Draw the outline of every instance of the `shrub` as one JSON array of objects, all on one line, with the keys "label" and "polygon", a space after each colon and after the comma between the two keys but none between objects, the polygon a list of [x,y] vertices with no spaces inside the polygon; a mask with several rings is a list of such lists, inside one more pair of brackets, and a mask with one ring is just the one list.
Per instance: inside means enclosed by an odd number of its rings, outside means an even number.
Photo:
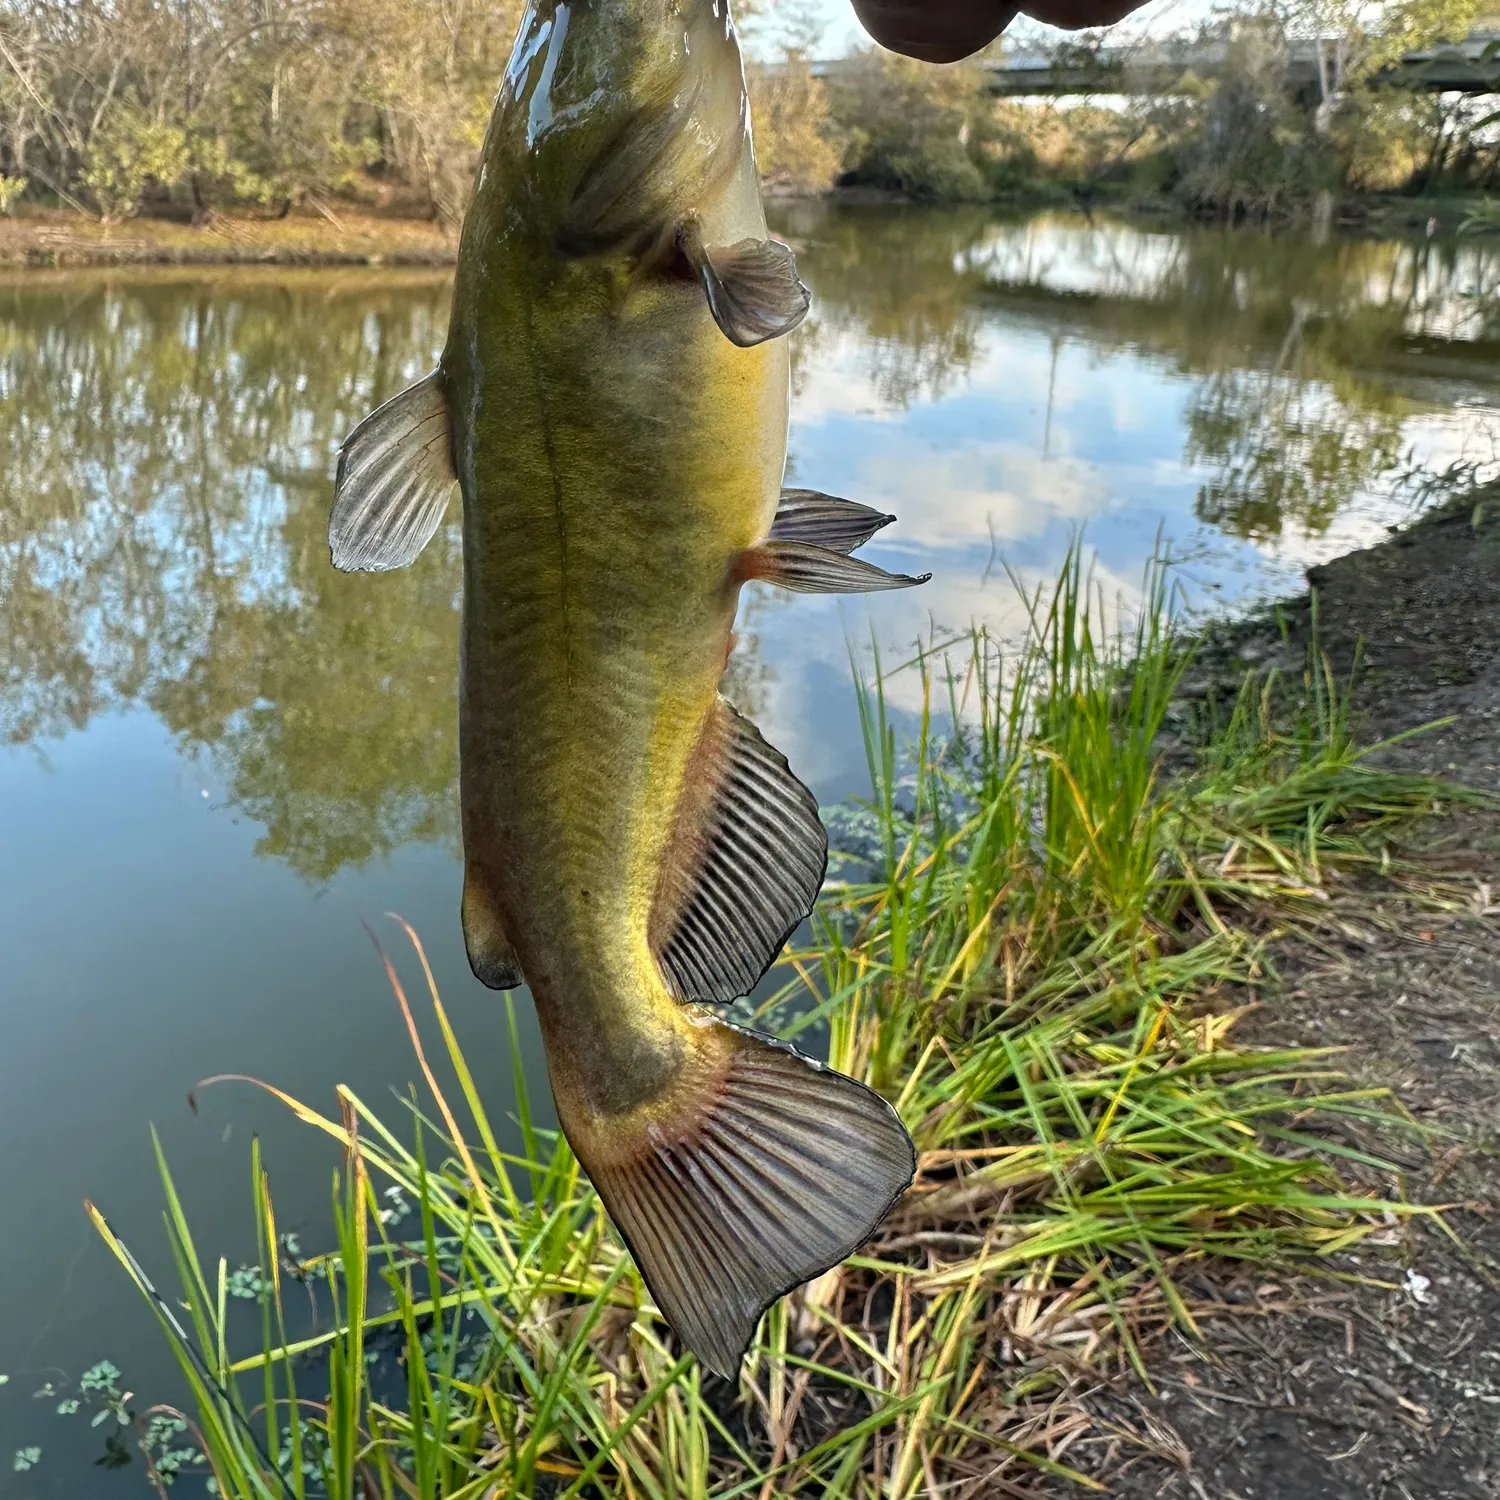
[{"label": "shrub", "polygon": [[777,66],[752,68],[748,75],[758,170],[765,184],[787,190],[806,193],[822,191],[831,185],[840,165],[840,151],[834,140],[828,101],[823,85],[813,74],[804,53],[789,50]]},{"label": "shrub", "polygon": [[936,69],[911,59],[872,51],[862,54],[853,68],[828,90],[833,118],[847,135],[843,180],[907,192],[915,197],[947,201],[985,198],[990,194],[979,163],[984,143],[993,136],[993,114],[979,69],[964,66]]},{"label": "shrub", "polygon": [[108,116],[91,139],[85,151],[81,182],[107,221],[135,214],[146,188],[154,183],[170,189],[188,169],[190,155],[185,132],[180,127],[151,120],[137,111],[121,109]]}]

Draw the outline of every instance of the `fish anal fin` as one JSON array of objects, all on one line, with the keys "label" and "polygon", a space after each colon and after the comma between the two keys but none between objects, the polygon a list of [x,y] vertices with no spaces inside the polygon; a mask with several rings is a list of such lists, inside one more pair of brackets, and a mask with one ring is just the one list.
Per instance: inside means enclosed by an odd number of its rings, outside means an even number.
[{"label": "fish anal fin", "polygon": [[917,586],[930,580],[931,574],[912,576],[892,573],[830,547],[798,541],[777,540],[774,536],[739,555],[737,573],[742,581],[759,580],[799,593],[854,593],[882,591]]},{"label": "fish anal fin", "polygon": [[839,1263],[866,1241],[912,1180],[916,1160],[911,1140],[894,1109],[876,1092],[770,1039],[714,1022],[712,1040],[724,1058],[716,1086],[678,1104],[673,1114],[652,1119],[636,1138],[601,1150],[591,1130],[571,1130],[566,1096],[558,1097],[560,1119],[664,1317],[702,1364],[719,1375],[733,1379],[764,1311],[781,1296]]},{"label": "fish anal fin", "polygon": [[739,347],[749,347],[788,334],[801,323],[810,308],[810,293],[798,278],[792,250],[777,240],[748,238],[726,246],[707,246],[696,223],[689,223],[682,232],[683,249],[706,294],[711,313],[723,333]]},{"label": "fish anal fin", "polygon": [[828,840],[811,793],[793,776],[784,757],[721,697],[711,709],[689,771],[653,912],[652,942],[670,985],[679,998],[726,1003],[748,993],[780,952],[787,938],[813,906],[826,869]]},{"label": "fish anal fin", "polygon": [[522,972],[506,932],[499,906],[479,867],[471,861],[466,863],[461,910],[464,941],[470,966],[476,978],[491,989],[504,990],[516,988],[524,982]]},{"label": "fish anal fin", "polygon": [[782,490],[780,503],[769,534],[769,540],[799,542],[822,547],[844,554],[851,553],[896,519],[893,515],[848,500],[807,489],[789,488]]},{"label": "fish anal fin", "polygon": [[332,565],[343,571],[387,571],[412,563],[439,527],[455,480],[449,410],[438,371],[433,372],[374,410],[353,429],[340,448],[329,534]]}]

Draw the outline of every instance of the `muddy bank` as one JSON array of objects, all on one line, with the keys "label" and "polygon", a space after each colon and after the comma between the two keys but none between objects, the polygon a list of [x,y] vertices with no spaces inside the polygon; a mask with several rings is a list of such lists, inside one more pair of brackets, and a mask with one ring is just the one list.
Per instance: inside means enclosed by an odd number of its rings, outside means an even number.
[{"label": "muddy bank", "polygon": [[[449,267],[457,263],[458,235],[432,219],[356,206],[323,213],[302,212],[279,217],[247,212],[221,212],[205,225],[152,217],[138,217],[106,224],[76,211],[35,209],[0,218],[0,268],[63,269],[97,267],[208,266],[212,265]],[[871,205],[909,204],[907,195],[868,188],[837,189],[813,196],[769,182],[764,192],[768,202],[786,203],[814,199],[840,204]]]},{"label": "muddy bank", "polygon": [[[1446,910],[1434,911],[1389,893],[1334,896],[1336,936],[1314,943],[1282,941],[1272,949],[1276,970],[1244,1035],[1260,1044],[1346,1047],[1340,1062],[1360,1084],[1389,1088],[1413,1121],[1410,1132],[1378,1132],[1352,1118],[1334,1146],[1348,1152],[1347,1169],[1364,1190],[1444,1206],[1458,1245],[1431,1222],[1392,1223],[1376,1242],[1329,1264],[1330,1279],[1214,1276],[1219,1296],[1239,1304],[1247,1316],[1211,1322],[1197,1348],[1184,1339],[1156,1354],[1156,1392],[1113,1393],[1161,1425],[1161,1457],[1138,1460],[1111,1479],[1112,1493],[1135,1500],[1151,1496],[1230,1500],[1494,1500],[1500,1489],[1500,817],[1466,809],[1434,817],[1415,856],[1452,892]],[[1358,670],[1356,700],[1363,741],[1388,739],[1440,720],[1448,723],[1380,750],[1383,761],[1500,792],[1500,492],[1471,494],[1375,547],[1312,570],[1313,591],[1257,621],[1222,630],[1187,684],[1191,700],[1237,680],[1244,668],[1296,664],[1314,624],[1339,673]]]},{"label": "muddy bank", "polygon": [[457,239],[435,221],[353,210],[335,213],[290,215],[280,218],[242,214],[221,214],[204,226],[151,218],[136,218],[106,225],[74,212],[45,211],[0,218],[0,266],[54,268],[99,266],[224,265],[269,265],[273,266],[340,265],[449,266],[456,261]]},{"label": "muddy bank", "polygon": [[[62,268],[236,265],[448,267],[456,262],[458,234],[435,220],[367,206],[354,205],[275,216],[250,212],[220,212],[205,226],[146,216],[105,224],[76,211],[31,208],[0,218],[0,267]],[[1374,195],[1341,202],[1334,221],[1345,232],[1405,233],[1415,229],[1453,228],[1475,207],[1473,198],[1419,199]],[[1013,212],[1065,207],[1106,209],[1152,221],[1191,223],[1195,217],[1175,200],[1136,194],[1080,193],[1065,182],[1040,181],[1000,194],[990,206]],[[868,185],[845,185],[813,193],[771,179],[762,185],[767,203],[815,201],[842,206],[902,206],[918,202],[906,193]]]}]

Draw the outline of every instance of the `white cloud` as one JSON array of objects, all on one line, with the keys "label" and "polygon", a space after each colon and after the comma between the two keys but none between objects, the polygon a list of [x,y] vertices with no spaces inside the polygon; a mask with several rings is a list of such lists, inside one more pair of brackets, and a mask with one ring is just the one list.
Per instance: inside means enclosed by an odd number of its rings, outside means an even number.
[{"label": "white cloud", "polygon": [[1037,535],[1056,520],[1081,521],[1103,509],[1109,499],[1104,477],[1095,465],[1065,455],[1046,458],[1019,441],[974,442],[945,452],[929,450],[874,454],[861,465],[860,497],[867,503],[888,507],[899,519],[889,538],[891,545],[924,551],[1012,541]]}]

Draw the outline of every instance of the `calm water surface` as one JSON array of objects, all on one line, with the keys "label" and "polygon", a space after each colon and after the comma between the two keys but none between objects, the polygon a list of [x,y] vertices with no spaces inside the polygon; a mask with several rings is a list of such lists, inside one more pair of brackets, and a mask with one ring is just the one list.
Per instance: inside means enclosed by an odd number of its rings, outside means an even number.
[{"label": "calm water surface", "polygon": [[[263,1137],[284,1224],[318,1239],[333,1160],[268,1101],[239,1085],[209,1092],[195,1118],[184,1095],[201,1075],[252,1073],[323,1106],[339,1081],[376,1104],[413,1077],[409,1046],[360,919],[396,939],[382,913],[398,910],[415,924],[496,1110],[508,1108],[502,1004],[469,977],[458,928],[455,696],[460,544],[449,531],[406,573],[348,579],[327,566],[330,455],[359,416],[429,368],[445,334],[446,275],[220,274],[31,276],[0,282],[0,1375],[0,1495],[144,1494],[139,1466],[119,1477],[91,1468],[101,1437],[31,1393],[108,1356],[146,1396],[177,1390],[153,1326],[85,1224],[80,1199],[93,1196],[151,1267],[166,1274],[148,1127],[157,1125],[209,1257],[249,1254],[248,1140]],[[816,302],[796,345],[792,478],[899,514],[868,555],[888,567],[936,574],[927,589],[863,600],[761,595],[747,601],[733,691],[824,802],[865,790],[846,643],[876,637],[895,653],[936,627],[1018,623],[1007,565],[1029,582],[1052,574],[1074,529],[1085,523],[1105,586],[1128,601],[1160,533],[1199,606],[1227,608],[1290,583],[1307,564],[1371,540],[1407,509],[1399,474],[1496,454],[1500,331],[1481,310],[1500,264],[1472,245],[1158,231],[1064,216],[1009,222],[981,212],[798,209],[782,215]],[[33,1475],[11,1473],[11,1453],[34,1442],[45,1454]],[[528,1070],[540,1081],[540,1051],[525,1007]]]}]

